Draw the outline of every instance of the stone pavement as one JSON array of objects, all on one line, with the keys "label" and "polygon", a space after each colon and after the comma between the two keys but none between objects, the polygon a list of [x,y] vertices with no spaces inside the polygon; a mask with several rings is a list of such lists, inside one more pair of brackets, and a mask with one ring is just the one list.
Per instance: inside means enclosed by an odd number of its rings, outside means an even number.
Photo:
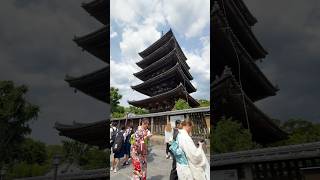
[{"label": "stone pavement", "polygon": [[[168,180],[169,178],[172,163],[172,159],[166,159],[165,156],[165,145],[155,145],[151,147],[151,150],[148,155],[148,163],[147,176],[147,180]],[[120,166],[120,167],[117,173],[111,172],[110,173],[110,179],[119,180],[130,180],[132,169],[131,161],[130,160],[130,165],[124,167]],[[110,160],[112,160],[113,156],[110,156]],[[120,163],[122,164],[122,160]]]}]

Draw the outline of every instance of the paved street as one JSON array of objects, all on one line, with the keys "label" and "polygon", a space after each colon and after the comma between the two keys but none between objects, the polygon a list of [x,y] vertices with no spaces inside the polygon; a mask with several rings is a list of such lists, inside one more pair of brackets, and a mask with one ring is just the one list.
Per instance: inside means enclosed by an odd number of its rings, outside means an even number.
[{"label": "paved street", "polygon": [[[168,159],[165,158],[165,145],[161,146],[160,145],[156,145],[154,146],[153,146],[151,151],[148,156],[148,166],[147,179],[150,180],[168,180],[171,168],[172,160]],[[130,180],[132,169],[131,163],[130,166],[122,167],[121,166],[119,170],[117,173],[111,172],[110,173],[110,177],[111,179],[122,180]],[[112,160],[113,156],[109,158]]]}]

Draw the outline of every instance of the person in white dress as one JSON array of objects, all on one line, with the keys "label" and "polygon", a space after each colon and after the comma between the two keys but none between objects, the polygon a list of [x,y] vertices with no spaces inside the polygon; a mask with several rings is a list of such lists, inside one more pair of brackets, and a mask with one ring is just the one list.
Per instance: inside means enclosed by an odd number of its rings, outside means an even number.
[{"label": "person in white dress", "polygon": [[165,141],[164,141],[166,145],[166,157],[167,159],[170,158],[169,146],[170,141],[172,141],[173,137],[173,131],[170,123],[167,123],[165,130]]},{"label": "person in white dress", "polygon": [[193,123],[189,120],[186,120],[181,123],[182,128],[179,132],[177,139],[179,146],[185,154],[185,155],[187,159],[187,165],[185,165],[177,163],[177,172],[179,180],[209,180],[210,178],[210,166],[202,147],[204,143],[200,142],[198,147],[196,147],[191,137],[190,138],[190,134],[192,130]]}]

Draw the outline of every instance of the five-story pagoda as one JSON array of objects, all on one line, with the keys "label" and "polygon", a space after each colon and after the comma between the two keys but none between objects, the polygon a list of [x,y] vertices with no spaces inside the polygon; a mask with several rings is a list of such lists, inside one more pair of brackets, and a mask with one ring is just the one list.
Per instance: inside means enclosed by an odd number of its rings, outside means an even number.
[{"label": "five-story pagoda", "polygon": [[213,71],[212,73],[215,78],[211,84],[211,88],[213,101],[213,114],[215,123],[223,116],[227,118],[231,117],[235,120],[239,120],[245,128],[250,129],[254,140],[263,144],[285,139],[287,134],[281,130],[273,121],[254,104],[255,101],[261,100],[270,96],[274,96],[278,90],[267,78],[259,68],[255,62],[266,57],[267,53],[255,36],[252,30],[253,25],[257,22],[256,18],[250,12],[242,0],[213,0],[211,11],[211,17],[212,25],[211,32],[213,40],[211,44],[213,57]]},{"label": "five-story pagoda", "polygon": [[189,71],[190,68],[186,62],[187,58],[182,51],[171,29],[169,31],[153,44],[139,54],[143,59],[136,63],[142,70],[133,75],[143,81],[143,83],[133,86],[132,89],[151,97],[137,101],[128,101],[128,103],[134,106],[147,109],[151,112],[169,111],[173,109],[176,100],[183,99],[192,107],[198,107],[199,103],[189,95],[197,90],[190,82],[193,78]]}]

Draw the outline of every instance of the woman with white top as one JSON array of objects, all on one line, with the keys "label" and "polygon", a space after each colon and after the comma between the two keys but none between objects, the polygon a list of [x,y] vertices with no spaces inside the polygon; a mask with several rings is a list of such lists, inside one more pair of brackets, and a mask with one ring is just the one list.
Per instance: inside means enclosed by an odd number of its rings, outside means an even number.
[{"label": "woman with white top", "polygon": [[176,167],[179,180],[209,180],[210,178],[210,166],[204,152],[202,147],[204,143],[200,142],[199,143],[199,147],[196,147],[192,139],[189,134],[191,133],[193,124],[191,120],[186,120],[181,123],[182,128],[177,136],[177,142],[180,149],[184,152],[185,156],[185,160],[177,160],[177,167]]},{"label": "woman with white top", "polygon": [[165,128],[165,136],[166,152],[166,156],[167,160],[169,157],[171,160],[169,149],[170,144],[168,144],[172,141],[173,137],[173,131],[170,123],[167,123],[166,127]]}]

